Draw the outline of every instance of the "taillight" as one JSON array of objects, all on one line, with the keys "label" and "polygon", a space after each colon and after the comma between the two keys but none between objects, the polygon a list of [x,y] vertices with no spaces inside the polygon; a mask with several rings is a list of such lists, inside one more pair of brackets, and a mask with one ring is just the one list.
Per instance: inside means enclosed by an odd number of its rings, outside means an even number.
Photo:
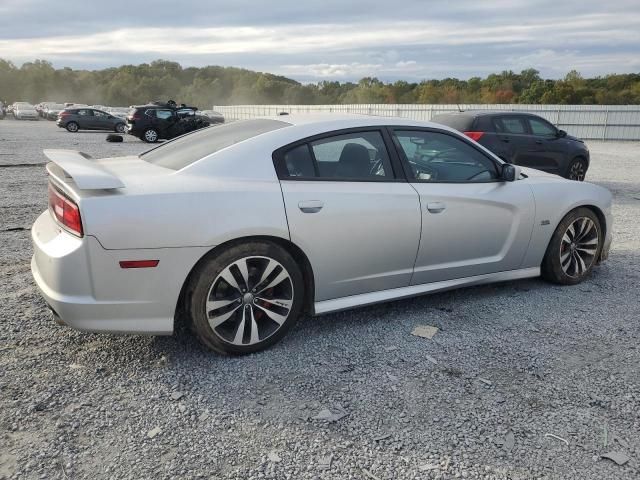
[{"label": "taillight", "polygon": [[60,112],[58,115],[59,118],[65,117],[71,115],[70,112],[62,111],[64,112]]},{"label": "taillight", "polygon": [[80,237],[83,237],[83,232],[80,212],[77,204],[65,196],[54,187],[50,183],[48,187],[49,205],[50,210],[55,219],[68,230],[72,233]]},{"label": "taillight", "polygon": [[484,134],[484,132],[476,131],[467,131],[463,133],[470,138],[475,141],[479,141],[479,140]]}]

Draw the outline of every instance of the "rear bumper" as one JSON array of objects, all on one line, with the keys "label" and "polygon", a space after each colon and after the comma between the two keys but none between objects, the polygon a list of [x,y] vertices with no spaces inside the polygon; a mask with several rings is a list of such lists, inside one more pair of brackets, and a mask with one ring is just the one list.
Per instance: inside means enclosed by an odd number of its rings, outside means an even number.
[{"label": "rear bumper", "polygon": [[[33,277],[44,299],[62,323],[79,330],[98,332],[158,334],[169,334],[173,332],[174,315],[181,287],[191,268],[200,257],[198,249],[105,250],[94,236],[78,238],[60,229],[46,210],[36,221],[32,228],[32,238],[34,253],[31,263]],[[148,258],[161,260],[157,268],[121,269],[118,261]]]}]

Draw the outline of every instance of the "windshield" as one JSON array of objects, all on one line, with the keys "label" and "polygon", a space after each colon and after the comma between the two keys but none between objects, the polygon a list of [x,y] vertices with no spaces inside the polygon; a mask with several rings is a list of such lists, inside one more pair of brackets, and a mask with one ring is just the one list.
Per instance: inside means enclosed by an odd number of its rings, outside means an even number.
[{"label": "windshield", "polygon": [[273,131],[291,125],[283,121],[264,119],[253,119],[216,126],[209,127],[177,138],[140,155],[141,159],[157,165],[175,170],[179,170],[209,155],[232,145],[267,132]]}]

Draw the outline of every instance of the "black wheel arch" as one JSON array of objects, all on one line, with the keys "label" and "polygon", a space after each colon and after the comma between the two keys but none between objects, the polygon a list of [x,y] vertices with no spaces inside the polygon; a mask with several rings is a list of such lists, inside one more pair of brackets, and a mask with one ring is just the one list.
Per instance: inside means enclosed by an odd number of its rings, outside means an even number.
[{"label": "black wheel arch", "polygon": [[236,238],[220,244],[214,247],[200,258],[193,266],[184,280],[179,295],[174,312],[174,331],[181,329],[187,326],[188,320],[185,307],[190,300],[191,293],[188,287],[192,277],[202,263],[208,259],[231,247],[248,242],[262,242],[275,244],[282,248],[290,254],[301,270],[305,287],[305,296],[303,300],[303,312],[314,314],[314,301],[315,283],[313,270],[310,262],[306,254],[295,244],[289,240],[284,238],[266,235],[262,236],[249,236]]}]

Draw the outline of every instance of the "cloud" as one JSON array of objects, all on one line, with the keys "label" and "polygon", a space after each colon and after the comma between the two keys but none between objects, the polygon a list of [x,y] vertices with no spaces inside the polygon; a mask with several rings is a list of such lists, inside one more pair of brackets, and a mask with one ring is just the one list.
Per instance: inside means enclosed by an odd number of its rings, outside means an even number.
[{"label": "cloud", "polygon": [[420,79],[455,75],[465,77],[509,69],[535,67],[548,75],[561,75],[572,68],[582,69],[586,75],[637,70],[640,40],[640,4],[635,0],[565,2],[513,0],[461,1],[439,4],[408,0],[389,8],[388,2],[369,0],[323,0],[322,8],[315,8],[312,2],[277,0],[266,4],[240,0],[233,2],[200,2],[181,0],[181,17],[175,18],[175,1],[156,0],[152,12],[135,2],[120,10],[128,2],[112,0],[107,10],[74,0],[56,3],[54,16],[66,21],[52,22],[52,4],[39,0],[2,0],[0,7],[4,25],[0,45],[0,57],[20,62],[40,58],[52,60],[57,66],[96,67],[148,61],[158,58],[175,60],[187,65],[217,64],[238,66],[285,74],[304,81],[326,78],[355,79],[368,74],[388,78]]}]

